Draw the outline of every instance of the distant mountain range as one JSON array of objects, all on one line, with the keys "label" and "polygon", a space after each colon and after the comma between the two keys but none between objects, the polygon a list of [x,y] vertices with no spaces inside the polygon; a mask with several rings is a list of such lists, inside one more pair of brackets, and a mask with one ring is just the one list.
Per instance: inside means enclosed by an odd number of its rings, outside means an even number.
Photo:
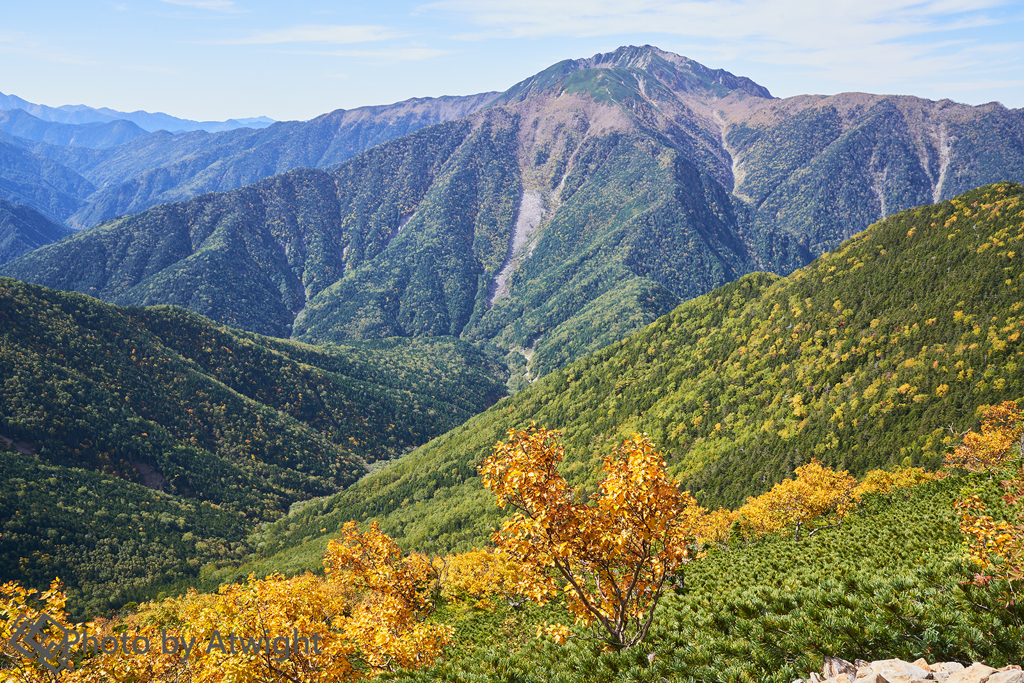
[{"label": "distant mountain range", "polygon": [[32,103],[14,95],[5,95],[0,92],[0,110],[22,110],[43,121],[65,124],[101,124],[125,121],[135,124],[145,132],[164,130],[171,132],[181,132],[203,130],[210,132],[218,132],[243,128],[263,128],[275,123],[273,119],[263,116],[222,121],[197,121],[175,117],[164,113],[152,113],[140,110],[133,112],[122,112],[107,108],[95,108],[84,105],[66,105],[55,107]]},{"label": "distant mountain range", "polygon": [[372,146],[410,133],[423,127],[471,114],[492,100],[497,92],[465,97],[418,98],[395,104],[335,111],[306,122],[280,122],[262,129],[241,128],[217,133],[198,131],[176,134],[163,131],[148,133],[129,121],[77,124],[45,122],[22,110],[0,111],[0,198],[27,205],[55,220],[77,229],[166,202],[187,199],[202,193],[233,189],[297,167],[331,167]]},{"label": "distant mountain range", "polygon": [[46,143],[50,145],[102,149],[119,145],[148,133],[133,122],[123,120],[118,120],[101,123],[74,124],[45,121],[22,109],[0,110],[0,131],[25,141]]},{"label": "distant mountain range", "polygon": [[[976,107],[909,97],[852,93],[777,99],[755,82],[646,45],[557,64],[499,95],[449,100],[450,119],[370,148],[356,157],[327,170],[294,170],[229,192],[209,194],[111,221],[1,267],[3,274],[124,304],[177,303],[231,326],[314,343],[393,336],[458,336],[506,359],[515,387],[628,335],[686,300],[756,270],[788,274],[885,216],[999,180],[1024,180],[1024,112],[992,104]],[[308,122],[222,136],[282,135],[221,162],[204,162],[205,138],[177,162],[145,173],[146,136],[109,150],[51,151],[48,161],[75,167],[113,188],[116,178],[133,177],[74,215],[84,223],[127,207],[246,182],[288,166],[321,166],[355,153],[357,145],[338,147],[349,112]],[[419,105],[417,122],[439,117],[436,100]],[[371,130],[378,131],[386,109],[363,114]],[[183,184],[194,162],[204,170]],[[178,135],[173,143],[185,147],[191,138]],[[111,151],[138,147],[132,156]]]}]

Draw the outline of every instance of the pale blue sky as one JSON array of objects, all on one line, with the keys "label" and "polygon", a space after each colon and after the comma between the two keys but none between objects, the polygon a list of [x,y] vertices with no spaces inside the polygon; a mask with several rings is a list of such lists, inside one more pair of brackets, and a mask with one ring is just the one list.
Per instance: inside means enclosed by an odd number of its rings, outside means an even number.
[{"label": "pale blue sky", "polygon": [[905,94],[977,104],[997,100],[1010,107],[1024,107],[1024,2],[999,0],[686,0],[465,0],[350,2],[306,0],[5,0],[0,11],[0,91],[45,105],[80,104],[130,111],[138,109],[203,120],[264,115],[280,120],[307,119],[335,109],[393,102],[412,97],[502,90],[561,59],[585,57],[626,44],[651,44],[755,80],[777,96],[850,91]]}]

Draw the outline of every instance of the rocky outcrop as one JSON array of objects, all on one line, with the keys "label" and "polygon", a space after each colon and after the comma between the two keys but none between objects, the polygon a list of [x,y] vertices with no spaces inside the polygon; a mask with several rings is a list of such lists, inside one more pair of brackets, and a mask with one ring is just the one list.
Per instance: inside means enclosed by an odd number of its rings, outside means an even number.
[{"label": "rocky outcrop", "polygon": [[912,663],[897,659],[892,659],[869,662],[859,659],[852,663],[839,658],[826,657],[821,674],[814,672],[805,679],[798,679],[792,683],[914,683],[926,681],[935,681],[939,683],[1024,683],[1024,673],[1020,666],[1012,665],[997,669],[981,663],[974,663],[967,667],[957,662],[938,662],[930,664],[924,659],[919,659]]}]

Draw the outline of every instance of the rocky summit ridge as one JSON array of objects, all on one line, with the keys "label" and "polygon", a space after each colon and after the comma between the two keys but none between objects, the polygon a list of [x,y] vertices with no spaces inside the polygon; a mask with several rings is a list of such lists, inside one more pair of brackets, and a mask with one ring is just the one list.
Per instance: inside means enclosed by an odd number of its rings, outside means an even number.
[{"label": "rocky summit ridge", "polygon": [[673,96],[723,97],[735,91],[758,98],[773,99],[769,90],[746,77],[735,75],[723,69],[712,69],[692,59],[649,45],[639,46],[624,46],[607,53],[600,53],[588,58],[563,60],[509,88],[492,105],[510,104],[542,92],[564,89],[582,80],[573,76],[582,72],[596,70],[629,72],[636,78],[635,85],[644,96],[657,91],[663,96],[667,94]]}]

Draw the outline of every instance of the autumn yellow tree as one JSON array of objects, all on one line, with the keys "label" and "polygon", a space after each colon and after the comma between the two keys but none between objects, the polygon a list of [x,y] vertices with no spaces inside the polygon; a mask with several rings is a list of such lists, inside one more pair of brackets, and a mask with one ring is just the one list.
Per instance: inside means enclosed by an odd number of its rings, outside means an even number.
[{"label": "autumn yellow tree", "polygon": [[945,458],[944,465],[949,468],[960,468],[972,472],[996,472],[1008,465],[1021,451],[1022,439],[1024,435],[1024,416],[1014,401],[1007,401],[997,406],[990,406],[984,411],[980,434],[971,430],[965,434],[961,443]]},{"label": "autumn yellow tree", "polygon": [[946,477],[946,472],[928,472],[923,468],[901,467],[890,471],[879,469],[872,470],[865,474],[862,480],[855,488],[854,495],[858,499],[869,493],[887,494],[897,489],[916,486],[925,482]]},{"label": "autumn yellow tree", "polygon": [[50,657],[42,659],[24,645],[27,628],[43,619],[36,641],[57,644],[63,640],[62,634],[76,627],[68,622],[65,613],[66,597],[60,579],[55,579],[46,591],[38,592],[27,589],[15,582],[0,583],[0,681],[16,683],[37,683],[60,680],[61,672],[67,661],[67,652],[58,647],[52,648]]},{"label": "autumn yellow tree", "polygon": [[468,597],[477,600],[475,606],[481,608],[493,607],[490,598],[500,598],[512,607],[518,607],[525,599],[524,592],[534,579],[529,576],[529,569],[513,558],[504,550],[496,548],[475,549],[435,560],[443,574],[442,594],[445,599],[451,601],[463,600]]},{"label": "autumn yellow tree", "polygon": [[723,550],[727,549],[732,534],[732,530],[740,515],[739,511],[733,511],[720,507],[719,509],[708,513],[699,519],[694,531],[697,538],[703,548],[717,548]]},{"label": "autumn yellow tree", "polygon": [[428,557],[416,552],[404,556],[394,540],[382,533],[374,521],[366,532],[360,532],[354,522],[344,524],[341,536],[329,544],[323,561],[328,580],[349,587],[358,597],[343,625],[345,633],[357,647],[357,658],[375,674],[393,671],[399,668],[416,668],[430,663],[439,655],[451,636],[451,629],[443,625],[425,622],[434,607],[434,598],[440,589],[438,576]]},{"label": "autumn yellow tree", "polygon": [[275,574],[260,580],[251,575],[245,583],[224,585],[217,593],[201,594],[193,590],[183,596],[145,605],[135,614],[114,621],[97,620],[93,633],[100,643],[109,637],[116,642],[121,633],[144,639],[150,645],[146,654],[119,646],[115,651],[86,657],[78,669],[68,674],[64,681],[88,683],[111,681],[218,683],[225,681],[248,683],[277,680],[307,683],[355,680],[364,676],[353,661],[358,654],[357,644],[345,633],[343,609],[353,599],[350,590],[309,573],[291,578]]},{"label": "autumn yellow tree", "polygon": [[1024,459],[1022,451],[1022,438],[1024,434],[1024,416],[1015,402],[1005,402],[997,406],[992,406],[984,410],[981,433],[968,432],[962,442],[946,460],[946,467],[962,468],[974,472],[1002,473],[1006,478],[1001,481],[1004,502],[1017,511],[1017,523],[996,519],[989,515],[985,504],[977,492],[967,494],[955,504],[960,518],[960,531],[967,538],[966,557],[978,569],[972,581],[977,585],[988,585],[996,582],[996,589],[1000,594],[1000,602],[1015,618],[1019,611],[1019,586],[1024,577],[1024,526],[1021,522],[1024,499]]},{"label": "autumn yellow tree", "polygon": [[810,535],[821,529],[839,526],[845,517],[856,505],[855,489],[858,482],[845,471],[838,472],[822,465],[816,458],[795,470],[796,478],[783,480],[766,493],[757,497],[749,497],[739,512],[748,534],[755,536],[792,531],[795,539],[799,540],[803,531]]},{"label": "autumn yellow tree", "polygon": [[[530,580],[524,591],[529,597],[542,602],[560,593],[579,624],[598,628],[604,640],[614,648],[627,648],[641,642],[649,631],[655,608],[667,584],[690,558],[698,522],[705,512],[688,492],[683,492],[666,476],[665,463],[646,436],[635,434],[602,463],[604,476],[592,501],[583,501],[556,470],[565,453],[558,432],[532,427],[527,431],[509,430],[509,442],[499,442],[480,468],[485,486],[497,496],[499,507],[511,506],[519,510],[493,537],[497,545],[530,570]],[[562,626],[551,630],[560,639],[566,633]]]}]

